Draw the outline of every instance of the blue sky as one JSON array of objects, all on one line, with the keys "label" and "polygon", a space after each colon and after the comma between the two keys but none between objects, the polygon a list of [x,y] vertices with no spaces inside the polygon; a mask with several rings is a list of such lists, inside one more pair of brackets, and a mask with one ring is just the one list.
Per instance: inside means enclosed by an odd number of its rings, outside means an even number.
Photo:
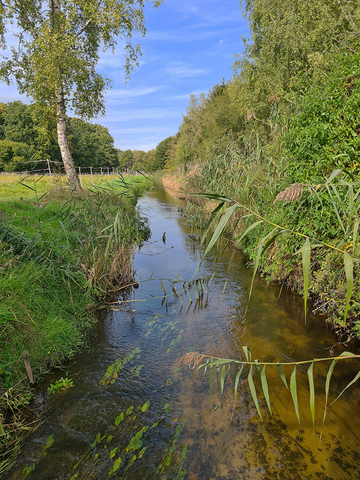
[{"label": "blue sky", "polygon": [[[164,4],[156,9],[147,5],[145,13],[147,33],[145,38],[135,39],[135,43],[141,43],[143,55],[140,59],[140,66],[132,73],[131,80],[125,85],[124,59],[120,43],[114,55],[109,51],[101,55],[98,69],[100,73],[112,80],[112,89],[106,93],[106,116],[93,120],[107,127],[114,138],[115,146],[123,150],[130,149],[148,150],[155,147],[163,139],[177,132],[189,101],[189,95],[208,91],[215,84],[231,78],[234,54],[243,51],[242,36],[248,36],[248,27],[240,12],[238,0],[166,0]],[[0,103],[20,99],[25,102],[29,101],[17,93],[15,86],[9,87],[0,83]]]}]

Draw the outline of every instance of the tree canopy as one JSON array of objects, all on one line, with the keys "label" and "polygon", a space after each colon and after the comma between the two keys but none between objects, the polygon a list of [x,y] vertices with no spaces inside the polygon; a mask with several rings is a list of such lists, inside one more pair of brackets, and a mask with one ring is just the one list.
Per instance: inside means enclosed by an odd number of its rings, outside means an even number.
[{"label": "tree canopy", "polygon": [[[11,47],[10,55],[0,63],[0,79],[9,83],[14,79],[20,91],[30,97],[41,111],[43,122],[56,121],[58,142],[69,183],[80,188],[66,135],[66,117],[68,110],[83,118],[92,118],[104,113],[104,92],[111,82],[95,71],[99,58],[99,50],[114,49],[120,38],[124,48],[125,70],[128,77],[137,63],[140,47],[132,44],[132,33],[145,34],[144,11],[146,0],[2,0],[0,4],[0,36],[1,46],[5,48],[5,33],[12,30],[14,35],[19,38],[19,45]],[[154,0],[154,6],[158,6],[162,0]]]}]

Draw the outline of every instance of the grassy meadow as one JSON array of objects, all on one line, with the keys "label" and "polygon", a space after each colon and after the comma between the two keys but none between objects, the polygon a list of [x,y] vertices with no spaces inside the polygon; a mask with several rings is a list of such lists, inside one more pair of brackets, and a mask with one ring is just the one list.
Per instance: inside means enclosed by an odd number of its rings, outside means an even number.
[{"label": "grassy meadow", "polygon": [[143,176],[120,178],[108,181],[95,177],[93,187],[90,176],[82,176],[83,192],[69,191],[64,177],[57,177],[53,189],[50,177],[19,177],[12,175],[0,175],[0,339],[2,347],[0,351],[0,475],[6,467],[10,453],[16,454],[19,438],[28,431],[27,426],[19,423],[19,411],[29,402],[29,378],[24,361],[24,352],[28,352],[35,384],[51,366],[74,354],[84,341],[84,335],[95,320],[92,310],[98,302],[110,296],[115,289],[132,282],[131,253],[133,245],[148,235],[147,223],[140,218],[135,208],[137,198],[153,183]]}]

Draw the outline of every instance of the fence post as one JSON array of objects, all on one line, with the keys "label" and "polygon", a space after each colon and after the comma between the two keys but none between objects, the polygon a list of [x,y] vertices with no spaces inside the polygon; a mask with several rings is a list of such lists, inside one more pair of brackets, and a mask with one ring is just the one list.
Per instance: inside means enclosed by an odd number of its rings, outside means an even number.
[{"label": "fence post", "polygon": [[109,172],[109,167],[107,167],[107,169],[108,181],[110,181]]},{"label": "fence post", "polygon": [[53,182],[51,169],[50,165],[50,161],[51,160],[47,159],[48,168],[51,181],[52,187],[53,189],[54,187],[54,186]]},{"label": "fence post", "polygon": [[92,166],[90,166],[91,180],[92,186],[94,186],[93,181],[93,177]]},{"label": "fence post", "polygon": [[100,167],[101,175],[101,184],[102,182],[103,176],[103,172],[102,167]]},{"label": "fence post", "polygon": [[115,178],[115,170],[113,166],[112,168],[112,173],[114,180]]}]

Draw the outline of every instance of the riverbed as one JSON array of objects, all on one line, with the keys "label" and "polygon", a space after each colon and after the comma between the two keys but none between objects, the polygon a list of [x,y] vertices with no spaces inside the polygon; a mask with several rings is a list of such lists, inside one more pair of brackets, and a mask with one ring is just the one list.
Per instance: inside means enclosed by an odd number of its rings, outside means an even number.
[{"label": "riverbed", "polygon": [[[292,362],[341,354],[346,348],[337,344],[337,338],[321,316],[304,315],[303,298],[277,286],[268,285],[257,274],[251,299],[246,312],[252,273],[242,253],[228,248],[219,260],[222,244],[199,265],[203,250],[198,240],[200,234],[188,220],[183,202],[170,196],[163,189],[156,189],[139,200],[139,209],[148,220],[152,236],[135,252],[134,263],[138,285],[119,294],[118,302],[100,313],[98,323],[84,351],[45,379],[36,391],[35,408],[43,411],[42,424],[25,442],[15,466],[4,479],[24,478],[45,480],[76,479],[198,479],[207,480],[268,479],[360,479],[360,386],[355,384],[329,409],[323,426],[326,375],[331,362],[314,365],[315,393],[315,428],[312,423],[309,401],[308,365],[296,369],[297,391],[300,425],[295,412],[293,400],[274,365],[266,367],[272,415],[268,408],[262,391],[260,377],[254,367],[252,376],[259,403],[260,417],[249,388],[247,367],[241,372],[234,404],[234,386],[240,365],[214,367],[210,399],[210,369],[194,372],[201,363],[196,353],[212,357],[245,360],[244,345],[259,362]],[[337,363],[331,382],[330,404],[360,369],[359,360]],[[74,387],[50,395],[46,388],[62,377],[72,379]],[[293,368],[284,366],[288,386]]]}]

